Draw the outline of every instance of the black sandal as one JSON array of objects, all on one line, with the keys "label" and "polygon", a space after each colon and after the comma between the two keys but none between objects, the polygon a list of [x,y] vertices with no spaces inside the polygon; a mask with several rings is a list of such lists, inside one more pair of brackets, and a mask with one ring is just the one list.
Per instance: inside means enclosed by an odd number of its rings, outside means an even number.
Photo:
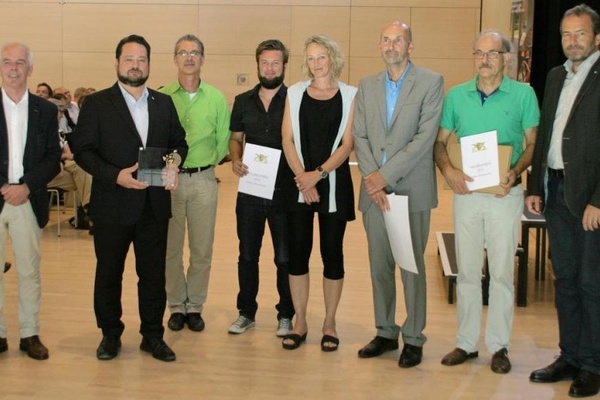
[{"label": "black sandal", "polygon": [[[321,344],[321,350],[325,352],[332,352],[338,350],[339,344],[339,338],[331,336],[332,335],[325,335],[322,337]],[[328,343],[330,344],[334,344],[334,346],[326,346],[324,345]]]},{"label": "black sandal", "polygon": [[[307,336],[307,332],[302,335],[291,333],[293,334],[288,334],[283,337],[282,344],[283,348],[288,350],[292,350],[296,349],[306,340]],[[286,343],[286,340],[290,340],[294,343]]]}]

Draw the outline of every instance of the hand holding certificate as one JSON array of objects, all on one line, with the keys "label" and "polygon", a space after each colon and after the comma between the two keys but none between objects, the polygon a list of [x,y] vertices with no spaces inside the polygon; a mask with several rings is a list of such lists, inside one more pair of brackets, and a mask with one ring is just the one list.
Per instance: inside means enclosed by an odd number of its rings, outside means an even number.
[{"label": "hand holding certificate", "polygon": [[281,150],[271,148],[247,143],[244,150],[243,163],[248,166],[248,174],[240,178],[238,190],[240,192],[267,199],[272,200],[281,154]]},{"label": "hand holding certificate", "polygon": [[[450,144],[447,149],[452,166],[460,170],[473,179],[473,181],[465,181],[469,190],[485,193],[504,194],[505,190],[500,185],[501,176],[510,169],[510,164],[512,152],[512,146],[497,145],[497,131],[491,131],[480,134],[463,137],[460,144]],[[451,188],[446,182],[444,188]]]}]

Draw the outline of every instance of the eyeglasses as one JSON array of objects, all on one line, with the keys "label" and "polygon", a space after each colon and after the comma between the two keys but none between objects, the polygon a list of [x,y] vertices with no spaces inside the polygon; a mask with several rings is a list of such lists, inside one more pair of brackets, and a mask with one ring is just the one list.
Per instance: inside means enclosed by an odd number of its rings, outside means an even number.
[{"label": "eyeglasses", "polygon": [[502,54],[506,53],[505,51],[491,50],[486,52],[480,51],[482,50],[478,50],[473,53],[473,56],[477,59],[483,59],[487,54],[488,59],[496,59]]},{"label": "eyeglasses", "polygon": [[189,52],[185,50],[182,50],[178,52],[177,51],[176,55],[183,58],[188,58],[186,57],[190,56],[193,58],[199,58],[201,55],[200,51],[194,50],[190,52]]}]

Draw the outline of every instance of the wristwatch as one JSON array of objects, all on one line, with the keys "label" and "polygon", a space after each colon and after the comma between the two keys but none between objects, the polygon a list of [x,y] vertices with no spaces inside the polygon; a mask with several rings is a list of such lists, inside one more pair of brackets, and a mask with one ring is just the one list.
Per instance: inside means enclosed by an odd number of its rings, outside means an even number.
[{"label": "wristwatch", "polygon": [[325,170],[320,166],[319,165],[316,169],[320,174],[321,179],[326,179],[328,177],[329,173],[329,172]]}]

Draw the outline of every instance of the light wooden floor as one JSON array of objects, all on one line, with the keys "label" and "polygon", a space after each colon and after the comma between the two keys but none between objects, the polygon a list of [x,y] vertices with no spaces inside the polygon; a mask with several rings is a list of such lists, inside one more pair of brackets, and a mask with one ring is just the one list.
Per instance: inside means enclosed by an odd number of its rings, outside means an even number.
[{"label": "light wooden floor", "polygon": [[[208,301],[203,314],[208,326],[203,333],[166,331],[165,338],[177,354],[177,362],[163,363],[140,351],[135,276],[131,256],[128,260],[123,296],[125,329],[121,354],[114,361],[102,362],[95,359],[95,350],[101,336],[95,325],[92,303],[93,280],[95,264],[92,240],[85,231],[77,231],[69,227],[63,215],[62,238],[56,236],[56,212],[52,214],[43,236],[41,337],[50,350],[50,360],[42,362],[30,359],[18,350],[18,331],[15,272],[6,274],[5,318],[9,328],[9,352],[0,355],[0,399],[261,399],[538,399],[567,398],[568,382],[547,385],[530,383],[527,378],[531,370],[550,363],[557,352],[557,327],[550,274],[544,282],[529,281],[528,308],[516,308],[510,356],[514,369],[507,375],[493,374],[489,368],[490,356],[481,343],[479,359],[451,368],[440,365],[440,359],[455,346],[456,306],[447,304],[447,283],[442,275],[433,232],[452,229],[450,192],[440,190],[440,207],[434,211],[426,259],[428,271],[428,336],[422,364],[409,370],[397,368],[398,351],[373,359],[359,359],[356,352],[374,336],[372,301],[365,235],[360,218],[348,226],[345,245],[346,267],[345,287],[338,314],[339,352],[323,353],[319,347],[321,322],[324,315],[318,249],[313,257],[308,341],[297,351],[285,351],[274,334],[276,326],[274,273],[272,245],[265,239],[261,267],[261,286],[256,329],[238,336],[227,335],[227,327],[237,316],[235,301],[237,290],[237,244],[234,209],[237,181],[226,164],[217,170],[221,181],[216,240]],[[397,322],[401,322],[405,316],[399,283]]]}]

